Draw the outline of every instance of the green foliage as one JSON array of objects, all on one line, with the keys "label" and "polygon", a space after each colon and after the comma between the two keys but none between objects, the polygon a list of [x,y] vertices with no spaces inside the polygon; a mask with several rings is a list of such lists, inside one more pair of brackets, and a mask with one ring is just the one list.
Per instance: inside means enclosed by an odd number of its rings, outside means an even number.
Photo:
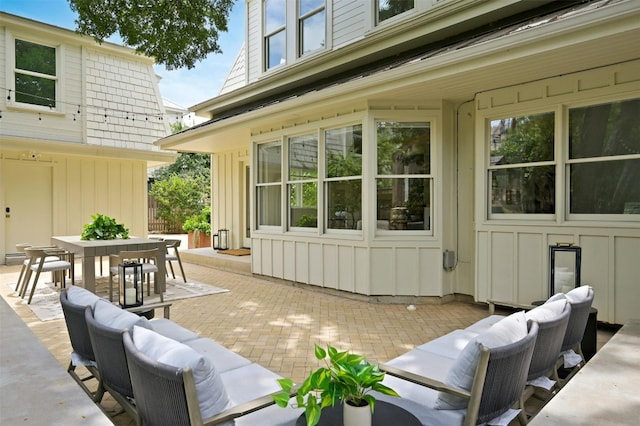
[{"label": "green foliage", "polygon": [[202,211],[208,198],[208,186],[204,183],[202,178],[192,177],[182,177],[175,174],[166,179],[154,182],[151,187],[150,194],[156,198],[158,202],[158,211],[157,216],[169,223],[171,228],[181,226],[187,218]]},{"label": "green foliage", "polygon": [[[347,351],[341,352],[328,344],[326,350],[315,344],[315,355],[317,359],[325,361],[327,367],[322,367],[311,373],[297,390],[296,399],[297,406],[305,409],[305,414],[308,426],[315,426],[319,421],[322,409],[342,402],[357,406],[370,405],[372,413],[375,407],[375,398],[368,392],[376,391],[386,395],[399,397],[397,392],[381,383],[385,375],[377,365],[373,365],[366,361],[362,355],[354,354]],[[293,389],[293,382],[289,379],[277,380],[283,390],[273,396],[275,403],[282,407],[286,407]]]},{"label": "green foliage", "polygon": [[165,65],[167,69],[186,67],[192,69],[198,61],[203,59],[210,53],[222,53],[218,41],[218,32],[227,32],[227,20],[234,0],[191,0],[187,1],[157,0],[69,0],[71,9],[79,14],[76,24],[80,33],[91,36],[100,42],[118,33],[126,45],[134,47],[139,53],[155,58],[156,62]]},{"label": "green foliage", "polygon": [[300,227],[313,227],[311,228],[317,227],[317,218],[316,216],[308,215],[302,215],[298,220],[295,225],[295,226]]},{"label": "green foliage", "polygon": [[183,229],[187,232],[203,232],[207,235],[211,235],[211,226],[210,222],[211,214],[211,208],[208,206],[204,208],[203,207],[202,211],[187,218],[183,225]]},{"label": "green foliage", "polygon": [[209,191],[210,169],[210,154],[186,153],[180,153],[176,160],[173,164],[159,168],[154,173],[154,178],[156,181],[169,179],[173,175],[177,175],[183,177],[199,178],[204,186],[207,194]]},{"label": "green foliage", "polygon": [[111,240],[119,238],[125,239],[129,239],[129,230],[122,224],[118,224],[116,220],[108,216],[97,213],[95,215],[91,215],[93,222],[83,225],[83,231],[81,235],[81,240]]}]

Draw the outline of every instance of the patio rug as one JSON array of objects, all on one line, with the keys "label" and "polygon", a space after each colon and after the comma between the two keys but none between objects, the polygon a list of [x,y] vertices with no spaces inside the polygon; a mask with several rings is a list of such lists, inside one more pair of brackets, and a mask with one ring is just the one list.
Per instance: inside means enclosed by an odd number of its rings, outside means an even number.
[{"label": "patio rug", "polygon": [[[55,287],[52,282],[45,283],[39,282],[36,288],[31,304],[27,304],[28,295],[22,300],[18,302],[28,306],[36,315],[42,321],[46,321],[64,318],[59,300],[60,287]],[[168,277],[166,282],[167,286],[164,296],[165,301],[177,300],[228,292],[229,290],[202,283],[192,281],[184,283],[182,279],[173,279]],[[96,280],[96,294],[108,300],[108,291],[109,289],[107,277],[98,277]],[[159,296],[152,293],[151,296],[147,296],[145,286],[144,303],[152,303],[160,301]],[[15,290],[15,283],[7,283],[12,290]],[[114,299],[117,298],[117,291],[114,284]],[[17,297],[14,291],[13,296]]]},{"label": "patio rug", "polygon": [[236,256],[243,256],[250,255],[251,253],[252,252],[248,249],[230,249],[226,250],[219,250],[218,253],[220,254],[224,254]]}]

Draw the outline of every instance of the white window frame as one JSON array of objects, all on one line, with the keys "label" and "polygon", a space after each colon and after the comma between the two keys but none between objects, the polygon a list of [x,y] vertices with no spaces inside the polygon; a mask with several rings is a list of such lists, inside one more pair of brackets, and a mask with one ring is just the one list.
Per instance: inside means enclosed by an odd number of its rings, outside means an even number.
[{"label": "white window frame", "polygon": [[[285,214],[282,206],[285,195],[283,192],[284,163],[286,155],[282,154],[285,147],[282,138],[272,138],[268,140],[257,142],[254,145],[255,170],[254,177],[255,186],[253,190],[255,203],[254,210],[255,232],[263,231],[273,233],[281,233],[286,222],[283,216]],[[259,189],[265,187],[280,187],[280,225],[262,225],[260,222],[260,204]],[[260,182],[259,175],[259,148],[263,147],[280,146],[281,151],[280,164],[280,180],[277,182]]]},{"label": "white window frame", "polygon": [[[301,16],[300,11],[300,0],[295,0],[297,8],[297,43],[297,57],[299,58],[310,55],[316,52],[327,49],[327,13],[326,1],[323,1],[321,6],[311,10]],[[303,50],[304,37],[303,34],[303,26],[305,21],[321,12],[324,12],[324,23],[323,27],[324,35],[324,46],[305,52]]]},{"label": "white window frame", "polygon": [[[322,201],[320,197],[321,192],[320,187],[321,183],[320,168],[320,158],[322,154],[320,151],[320,129],[316,129],[296,134],[290,134],[285,137],[285,143],[283,151],[283,158],[286,158],[285,168],[286,174],[283,180],[283,193],[286,197],[284,203],[287,227],[287,230],[291,232],[299,232],[307,234],[311,233],[318,234],[321,222],[321,218],[320,209]],[[291,170],[290,165],[290,140],[299,136],[316,136],[317,159],[316,164],[316,178],[302,179],[291,179],[290,174]],[[296,227],[291,221],[290,187],[297,184],[314,183],[316,183],[317,194],[316,195],[316,212],[317,222],[316,227]]]},{"label": "white window frame", "polygon": [[[262,0],[262,26],[263,30],[262,41],[262,47],[264,60],[263,67],[264,72],[268,72],[287,64],[288,51],[287,44],[288,46],[287,35],[287,0],[282,0],[285,2],[284,19],[284,24],[268,32],[267,31],[267,8],[266,6],[267,0]],[[284,38],[284,63],[277,64],[270,67],[269,64],[269,57],[270,53],[269,46],[269,39],[283,32]]]}]

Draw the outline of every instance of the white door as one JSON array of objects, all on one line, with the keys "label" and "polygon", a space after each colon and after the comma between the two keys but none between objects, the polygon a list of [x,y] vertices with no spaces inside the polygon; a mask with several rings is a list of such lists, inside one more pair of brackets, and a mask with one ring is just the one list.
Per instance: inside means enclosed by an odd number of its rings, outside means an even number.
[{"label": "white door", "polygon": [[2,168],[5,197],[5,205],[3,209],[5,213],[5,226],[6,234],[4,239],[5,253],[16,253],[15,245],[19,243],[28,243],[34,245],[49,245],[52,234],[52,167],[48,165],[31,164],[25,161],[14,161],[8,160],[3,162]]}]

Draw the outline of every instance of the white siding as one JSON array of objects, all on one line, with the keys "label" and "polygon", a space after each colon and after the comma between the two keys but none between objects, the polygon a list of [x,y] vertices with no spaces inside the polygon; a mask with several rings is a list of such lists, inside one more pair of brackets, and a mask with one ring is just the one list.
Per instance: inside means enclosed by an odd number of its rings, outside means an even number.
[{"label": "white siding", "polygon": [[261,6],[262,0],[254,0],[247,3],[248,33],[246,42],[247,44],[247,59],[246,70],[248,82],[252,82],[258,79],[262,73],[263,69],[262,64],[262,33],[262,23]]},{"label": "white siding", "polygon": [[341,0],[337,0],[333,2],[333,29],[332,33],[333,41],[333,46],[340,47],[349,42],[360,38],[364,35],[366,27],[365,16],[367,16],[366,9],[370,4],[363,1]]}]

